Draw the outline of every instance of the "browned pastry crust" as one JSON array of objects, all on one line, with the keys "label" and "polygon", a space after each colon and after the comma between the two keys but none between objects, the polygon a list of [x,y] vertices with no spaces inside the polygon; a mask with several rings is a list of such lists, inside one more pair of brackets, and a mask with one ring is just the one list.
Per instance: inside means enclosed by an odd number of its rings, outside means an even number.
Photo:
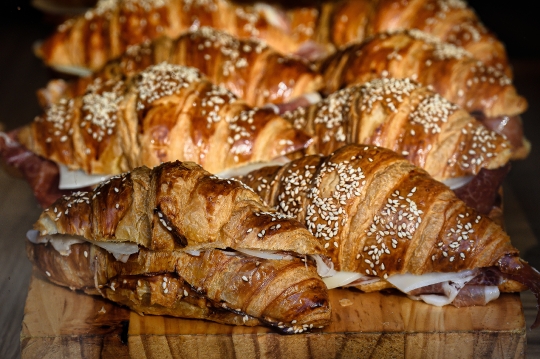
[{"label": "browned pastry crust", "polygon": [[55,89],[61,88],[57,81],[51,82],[47,89],[41,90],[42,104],[48,105],[57,101],[63,94],[72,97],[84,94],[87,85],[98,77],[105,79],[119,75],[130,76],[145,69],[149,66],[164,62],[196,68],[215,84],[222,86],[244,100],[251,106],[260,106],[270,103],[283,103],[306,93],[315,92],[322,88],[322,77],[310,69],[305,62],[297,58],[281,55],[257,39],[240,40],[223,32],[206,27],[197,30],[187,32],[174,39],[162,37],[152,42],[131,46],[121,57],[106,64],[104,69],[100,69],[97,74],[76,81],[61,89],[60,93],[55,93]]},{"label": "browned pastry crust", "polygon": [[[317,273],[314,263],[307,255],[324,255],[322,245],[301,223],[269,208],[254,192],[239,181],[218,178],[194,163],[170,162],[151,169],[141,167],[103,183],[90,193],[78,193],[63,197],[43,212],[35,226],[41,237],[28,245],[28,257],[55,283],[106,297],[143,313],[172,315],[208,319],[226,323],[255,325],[262,323],[294,330],[329,324],[330,312],[326,287]],[[112,243],[136,243],[139,249],[123,262],[97,246]],[[261,250],[281,253],[285,259],[264,259],[231,250]],[[60,238],[84,241],[61,252],[52,248]]]},{"label": "browned pastry crust", "polygon": [[418,30],[410,30],[377,34],[361,43],[355,43],[343,48],[323,61],[318,67],[325,77],[327,86],[325,92],[329,94],[348,85],[365,82],[377,77],[411,78],[425,85],[432,86],[434,90],[449,100],[461,106],[470,112],[480,111],[490,118],[505,115],[511,116],[520,114],[526,110],[527,104],[525,99],[517,94],[511,80],[501,72],[478,61],[462,48],[440,41],[434,37]]},{"label": "browned pastry crust", "polygon": [[[527,101],[517,93],[510,79],[497,69],[487,66],[475,59],[465,49],[441,42],[431,36],[418,30],[409,30],[379,34],[361,43],[352,44],[341,49],[320,63],[318,67],[325,79],[326,86],[325,93],[330,94],[341,88],[355,84],[363,83],[378,77],[410,78],[426,86],[430,86],[437,92],[450,101],[460,106],[470,113],[480,113],[488,119],[506,116],[515,117],[523,113],[527,107]],[[530,146],[521,132],[518,140],[512,141],[514,148],[514,158],[524,158],[528,154]]]},{"label": "browned pastry crust", "polygon": [[[509,237],[500,227],[488,218],[480,215],[460,201],[448,187],[434,180],[423,170],[413,165],[401,156],[389,150],[373,146],[347,145],[329,156],[307,156],[293,161],[281,167],[270,167],[253,172],[241,179],[263,197],[265,201],[285,214],[294,216],[306,225],[315,236],[325,241],[325,247],[337,270],[360,273],[378,277],[382,280],[374,284],[359,286],[363,290],[378,290],[392,286],[384,280],[392,275],[408,273],[417,275],[436,272],[457,272],[468,269],[497,266],[504,256],[517,257],[519,251],[511,245]],[[517,282],[507,281],[504,290],[523,290],[523,286]]]},{"label": "browned pastry crust", "polygon": [[336,49],[354,42],[361,41],[377,33],[407,29],[419,29],[434,36],[443,41],[463,47],[476,58],[504,72],[510,76],[511,71],[504,45],[499,41],[493,33],[489,32],[481,22],[473,10],[465,1],[459,0],[344,0],[324,2],[321,6],[292,9],[287,13],[291,20],[292,36],[300,43],[307,41],[314,41],[320,44],[332,44]]},{"label": "browned pastry crust", "polygon": [[145,167],[138,168],[129,173],[117,176],[100,185],[90,193],[82,192],[62,197],[42,213],[35,227],[42,235],[61,234],[77,235],[94,241],[131,242],[152,250],[196,250],[220,248],[289,251],[303,255],[320,254],[322,250],[321,244],[298,222],[275,211],[269,209],[255,193],[238,181],[218,178],[193,163],[172,162],[163,164],[151,170]]},{"label": "browned pastry crust", "polygon": [[308,151],[328,155],[347,143],[371,144],[387,148],[401,154],[415,165],[423,168],[434,178],[440,180],[477,174],[481,168],[494,169],[503,166],[510,160],[511,154],[510,144],[500,135],[487,129],[479,122],[462,109],[446,100],[438,94],[409,79],[394,79],[382,78],[360,85],[355,85],[332,94],[318,103],[284,114],[284,118],[291,120],[296,128],[302,129],[316,139]]},{"label": "browned pastry crust", "polygon": [[92,10],[59,26],[56,32],[36,50],[49,66],[75,66],[98,69],[107,61],[124,53],[130,46],[163,36],[176,37],[184,31],[202,26],[208,26],[228,32],[240,38],[261,38],[282,53],[301,53],[306,44],[314,43],[328,52],[354,41],[360,41],[376,33],[392,30],[418,28],[444,40],[463,46],[478,58],[511,74],[504,47],[481,23],[471,8],[464,1],[450,0],[361,0],[327,1],[315,6],[285,10],[275,5],[260,3],[252,4],[240,4],[225,0],[122,0],[118,1],[102,0]]},{"label": "browned pastry crust", "polygon": [[27,252],[30,260],[54,283],[94,295],[100,295],[114,302],[124,305],[141,314],[162,315],[209,320],[230,325],[269,325],[286,332],[302,332],[313,327],[320,327],[329,323],[330,313],[327,290],[312,263],[307,264],[299,258],[287,260],[272,260],[246,256],[239,253],[209,250],[197,256],[178,251],[156,252],[141,250],[125,263],[117,261],[103,249],[89,243],[72,244],[69,255],[63,256],[50,245],[27,243]]},{"label": "browned pastry crust", "polygon": [[80,16],[67,21],[58,27],[56,32],[43,43],[37,50],[38,55],[48,64],[54,66],[74,66],[98,69],[109,60],[121,55],[132,45],[138,44],[164,36],[175,38],[183,32],[202,26],[208,26],[222,30],[241,38],[248,38],[277,39],[270,44],[278,44],[285,48],[292,48],[292,42],[279,26],[274,26],[261,6],[240,6],[225,0],[117,0],[101,0],[94,8]]},{"label": "browned pastry crust", "polygon": [[88,173],[117,174],[142,165],[153,167],[163,162],[173,160],[195,161],[214,173],[253,162],[269,160],[303,148],[310,143],[310,138],[302,132],[294,129],[289,122],[278,116],[270,108],[252,108],[225,89],[211,83],[193,68],[161,63],[145,70],[130,78],[112,76],[105,80],[98,78],[89,85],[83,97],[63,98],[49,108],[46,113],[21,130],[19,137],[20,142],[36,154],[65,165],[72,169],[81,169]]}]

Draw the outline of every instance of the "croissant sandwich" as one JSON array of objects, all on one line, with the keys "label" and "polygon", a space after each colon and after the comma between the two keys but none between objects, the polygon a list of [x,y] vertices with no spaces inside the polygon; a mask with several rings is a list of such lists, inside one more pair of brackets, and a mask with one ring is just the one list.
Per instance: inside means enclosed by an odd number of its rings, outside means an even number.
[{"label": "croissant sandwich", "polygon": [[124,82],[121,77],[103,81],[98,78],[88,87],[85,95],[71,99],[64,98],[49,108],[45,114],[21,130],[18,135],[19,141],[32,152],[72,170],[83,170],[86,174],[105,175],[118,174],[142,165],[152,167],[169,160],[195,161],[214,173],[255,162],[271,160],[305,147],[311,141],[310,137],[292,127],[290,123],[278,116],[269,108],[251,108],[228,91],[211,83],[193,68],[162,63],[150,67]]},{"label": "croissant sandwich", "polygon": [[371,144],[388,148],[404,156],[415,165],[423,168],[433,177],[438,180],[446,180],[476,175],[483,169],[496,169],[507,164],[511,156],[511,146],[503,136],[489,130],[460,107],[451,103],[438,94],[407,78],[401,79],[381,78],[359,85],[352,86],[332,94],[323,100],[306,108],[302,107],[292,112],[284,113],[284,117],[292,122],[296,128],[301,129],[316,139],[309,148],[308,152],[328,155],[344,145],[350,143]]},{"label": "croissant sandwich", "polygon": [[43,212],[32,230],[28,232],[27,252],[31,261],[54,283],[104,297],[127,306],[140,313],[206,319],[228,324],[245,325],[268,325],[287,333],[296,333],[329,324],[330,312],[327,288],[317,272],[316,262],[329,263],[323,252],[321,243],[300,223],[267,207],[254,192],[238,181],[217,178],[194,163],[167,162],[153,169],[141,167],[103,182],[91,192],[79,192],[61,198]]},{"label": "croissant sandwich", "polygon": [[[257,192],[271,206],[285,214],[293,216],[306,225],[315,236],[323,240],[336,272],[328,272],[325,281],[329,287],[352,286],[367,292],[395,288],[415,298],[436,305],[452,304],[457,306],[482,305],[497,297],[500,292],[513,292],[530,288],[540,301],[540,273],[520,258],[517,249],[513,247],[507,234],[495,223],[460,201],[448,187],[432,178],[424,171],[391,150],[373,146],[347,145],[326,157],[317,155],[307,156],[293,161],[283,166],[273,166],[260,169],[242,177],[243,181]],[[538,315],[534,327],[540,323]]]},{"label": "croissant sandwich", "polygon": [[207,26],[227,32],[239,38],[258,38],[270,40],[270,45],[280,45],[280,48],[291,48],[293,41],[287,32],[287,25],[279,10],[267,4],[247,5],[239,5],[226,0],[193,1],[189,0],[100,0],[93,9],[60,25],[54,33],[36,48],[36,53],[49,65],[61,70],[73,71],[74,66],[95,70],[103,66],[106,62],[123,54],[130,46],[153,40],[163,36],[174,38],[186,31],[196,29],[202,26]]},{"label": "croissant sandwich", "polygon": [[462,47],[471,53],[474,57],[511,75],[511,71],[504,45],[497,39],[495,35],[487,30],[473,10],[465,1],[433,0],[414,0],[410,1],[388,0],[343,0],[339,1],[326,1],[317,6],[298,8],[289,10],[287,14],[290,19],[292,36],[301,43],[304,51],[317,44],[322,45],[326,44],[326,48],[332,50],[345,46],[351,43],[361,41],[375,34],[391,31],[409,29],[418,29],[430,34],[445,42],[449,42]]},{"label": "croissant sandwich", "polygon": [[530,145],[523,135],[522,125],[519,117],[527,108],[527,101],[518,94],[510,79],[501,72],[478,61],[462,48],[442,42],[431,36],[418,30],[410,30],[379,34],[361,43],[352,44],[341,49],[321,62],[318,67],[325,78],[326,87],[325,92],[329,94],[349,85],[363,83],[378,77],[411,78],[426,86],[430,86],[437,92],[450,101],[460,106],[480,119],[487,127],[505,135],[511,143],[514,151],[513,157],[517,159],[526,157],[530,149]]},{"label": "croissant sandwich", "polygon": [[47,89],[40,91],[41,102],[46,105],[56,102],[56,98],[67,96],[73,97],[84,94],[87,86],[98,77],[105,79],[123,74],[128,77],[153,65],[163,62],[197,68],[201,72],[213,83],[224,87],[252,106],[260,106],[270,103],[284,103],[308,93],[314,93],[322,88],[322,78],[300,59],[281,55],[257,39],[240,40],[223,32],[207,27],[202,27],[197,30],[187,32],[176,38],[161,37],[155,41],[129,47],[123,55],[107,64],[95,74],[67,84],[61,80],[50,81]]},{"label": "croissant sandwich", "polygon": [[392,30],[418,28],[441,39],[464,47],[478,58],[511,74],[503,44],[482,25],[475,13],[464,1],[415,0],[406,2],[395,0],[353,0],[320,2],[316,6],[287,9],[269,3],[241,4],[226,0],[191,1],[183,0],[100,0],[95,7],[83,15],[67,21],[58,27],[56,31],[37,48],[37,53],[49,65],[62,69],[80,67],[96,70],[106,62],[124,53],[130,46],[165,35],[175,37],[185,31],[203,26],[208,26],[225,31],[242,38],[261,38],[282,53],[296,53],[309,58],[319,57],[351,42],[360,41],[376,33]]}]

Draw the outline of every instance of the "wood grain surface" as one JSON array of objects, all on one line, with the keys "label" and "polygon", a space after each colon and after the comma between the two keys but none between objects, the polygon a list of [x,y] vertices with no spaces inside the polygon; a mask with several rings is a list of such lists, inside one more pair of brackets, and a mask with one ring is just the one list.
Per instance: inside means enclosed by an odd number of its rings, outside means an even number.
[{"label": "wood grain surface", "polygon": [[504,294],[497,300],[485,306],[457,308],[451,306],[437,307],[409,299],[399,293],[363,293],[342,288],[330,291],[333,316],[331,325],[308,334],[282,335],[264,327],[229,326],[200,320],[193,320],[161,316],[142,316],[97,297],[90,296],[51,284],[42,274],[34,271],[31,280],[21,334],[22,358],[115,358],[119,357],[148,358],[291,358],[299,359],[342,358],[524,358],[526,343],[525,320],[519,294]]}]

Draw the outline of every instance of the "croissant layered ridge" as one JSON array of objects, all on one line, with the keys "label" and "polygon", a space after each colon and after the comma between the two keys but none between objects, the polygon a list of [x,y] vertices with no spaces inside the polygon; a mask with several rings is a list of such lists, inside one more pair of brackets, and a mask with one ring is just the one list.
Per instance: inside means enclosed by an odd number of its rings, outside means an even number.
[{"label": "croissant layered ridge", "polygon": [[57,28],[55,32],[37,47],[36,52],[47,64],[61,70],[79,67],[95,70],[104,65],[107,61],[123,54],[129,47],[164,36],[175,38],[184,32],[206,26],[221,30],[240,38],[261,38],[288,54],[294,47],[294,41],[289,35],[286,20],[278,9],[267,4],[241,5],[225,0],[193,1],[189,0],[161,0],[157,1],[141,0],[99,0],[94,8],[79,16],[66,21]]},{"label": "croissant layered ridge", "polygon": [[415,166],[400,155],[380,147],[361,145],[346,145],[328,156],[312,155],[297,159],[283,166],[266,167],[242,177],[242,181],[255,190],[269,204],[283,213],[298,218],[315,236],[323,240],[327,255],[331,257],[337,271],[359,273],[365,281],[356,285],[360,290],[371,291],[395,287],[391,280],[397,276],[420,276],[436,273],[466,273],[470,275],[493,268],[502,272],[500,281],[495,284],[502,291],[520,291],[527,287],[537,295],[540,274],[519,257],[518,250],[513,247],[508,236],[498,224],[466,205],[445,185],[433,179],[426,171]]},{"label": "croissant layered ridge", "polygon": [[327,289],[319,274],[314,256],[328,262],[321,243],[301,223],[270,208],[253,191],[237,180],[217,178],[195,163],[167,162],[152,169],[140,167],[128,173],[112,178],[89,193],[76,193],[61,198],[44,211],[28,235],[27,252],[31,261],[54,283],[103,297],[127,306],[140,313],[206,319],[222,323],[240,325],[268,325],[286,333],[296,333],[327,325],[330,320],[330,309]]},{"label": "croissant layered ridge", "polygon": [[[375,274],[382,277],[404,273],[421,274],[431,272],[446,272],[495,265],[497,260],[507,253],[516,254],[517,250],[511,246],[509,239],[502,229],[488,218],[479,215],[459,200],[447,186],[435,180],[425,172],[394,152],[380,147],[360,145],[346,145],[329,156],[306,156],[280,167],[274,167],[273,173],[264,176],[255,171],[242,178],[243,182],[258,192],[259,182],[269,183],[260,194],[265,201],[287,215],[296,217],[308,227],[316,237],[324,239],[327,251],[333,260],[336,270]],[[372,256],[367,254],[375,250],[379,253],[378,266],[371,267]],[[463,234],[457,228],[467,229]],[[474,230],[467,236],[468,228]]]},{"label": "croissant layered ridge", "polygon": [[[515,153],[514,158],[523,158],[528,154],[530,145],[524,137],[519,115],[527,109],[527,101],[518,94],[510,78],[496,68],[487,66],[462,48],[446,43],[418,30],[405,30],[378,34],[361,43],[355,43],[345,47],[320,62],[318,67],[325,78],[327,95],[347,86],[363,83],[379,77],[410,78],[425,86],[429,86],[448,100],[458,105],[470,113],[479,114],[478,118],[487,126],[504,135],[511,141]],[[503,117],[502,123],[510,122],[506,127],[500,123]]]},{"label": "croissant layered ridge", "polygon": [[323,87],[321,75],[310,69],[308,64],[298,58],[280,54],[258,39],[239,39],[227,33],[208,27],[201,28],[183,33],[174,38],[164,36],[154,40],[130,46],[125,53],[106,64],[90,76],[80,78],[67,84],[61,80],[52,80],[46,89],[40,90],[40,101],[45,105],[56,102],[61,95],[73,97],[84,94],[87,85],[98,77],[105,80],[119,75],[130,76],[144,70],[149,66],[165,62],[178,65],[195,67],[215,84],[222,86],[244,100],[251,106],[262,106],[269,103],[284,103],[305,94],[315,92]]},{"label": "croissant layered ridge", "polygon": [[299,333],[327,325],[330,320],[330,310],[327,290],[314,265],[305,263],[299,258],[284,260],[263,259],[244,255],[240,253],[217,250],[210,250],[194,255],[178,251],[155,252],[142,249],[125,263],[116,260],[105,250],[87,242],[72,245],[69,255],[62,255],[51,246],[27,242],[27,254],[31,261],[54,283],[94,295],[98,295],[125,306],[141,314],[162,315],[208,320],[224,324],[253,326],[262,325],[270,326],[285,333]]},{"label": "croissant layered ridge", "polygon": [[463,46],[481,60],[511,74],[504,46],[494,35],[485,28],[471,8],[463,1],[417,0],[405,2],[396,0],[349,0],[320,2],[316,5],[305,7],[283,8],[269,3],[241,4],[226,0],[193,1],[181,0],[162,0],[158,1],[138,0],[100,0],[95,7],[84,14],[65,22],[37,48],[36,53],[49,65],[62,69],[77,67],[97,69],[107,61],[124,53],[130,46],[163,36],[175,37],[188,30],[207,25],[242,38],[261,38],[282,53],[297,53],[309,58],[315,58],[355,41],[360,41],[374,34],[385,31],[418,28],[444,40]]},{"label": "croissant layered ridge", "polygon": [[511,79],[495,68],[486,65],[473,57],[463,48],[443,42],[432,36],[419,30],[414,29],[381,33],[360,42],[344,47],[321,62],[320,68],[328,84],[326,91],[330,93],[346,85],[365,82],[373,77],[384,75],[397,78],[410,77],[425,85],[430,85],[446,98],[463,107],[470,112],[479,111],[490,117],[505,115],[516,115],[524,112],[527,106],[526,100],[519,96],[512,84]]},{"label": "croissant layered ridge", "polygon": [[341,1],[327,1],[318,6],[306,7],[289,10],[288,14],[291,19],[293,36],[299,39],[302,44],[311,41],[321,44],[328,44],[334,50],[354,42],[362,41],[369,37],[382,32],[410,29],[419,29],[443,41],[463,47],[480,60],[505,72],[510,76],[511,70],[503,43],[483,25],[473,9],[464,1],[415,0],[411,1],[387,0],[343,0]]},{"label": "croissant layered ridge", "polygon": [[388,148],[404,156],[415,165],[423,168],[434,178],[440,180],[465,176],[476,175],[482,168],[495,169],[504,166],[511,159],[511,145],[504,137],[488,129],[458,106],[450,102],[437,93],[407,78],[403,79],[381,78],[360,85],[356,85],[337,91],[321,101],[306,108],[300,108],[283,116],[315,139],[307,152],[327,155],[348,143],[370,144]]},{"label": "croissant layered ridge", "polygon": [[253,162],[270,160],[303,148],[311,141],[310,137],[293,127],[270,108],[252,108],[222,87],[213,84],[193,68],[165,63],[161,63],[147,68],[130,78],[114,76],[105,80],[97,78],[87,87],[84,95],[72,98],[64,97],[49,107],[45,113],[19,132],[18,139],[26,148],[45,158],[64,165],[73,170],[82,170],[89,174],[118,174],[143,165],[153,167],[163,162],[177,160],[198,162],[211,172],[218,172]]},{"label": "croissant layered ridge", "polygon": [[134,243],[150,250],[177,250],[188,251],[221,248],[273,251],[288,251],[302,255],[321,254],[322,246],[302,224],[274,210],[270,210],[254,192],[239,181],[218,178],[194,163],[176,161],[165,163],[152,169],[141,167],[103,182],[91,192],[78,192],[61,198],[43,212],[34,227],[42,235],[72,235],[99,242]]}]

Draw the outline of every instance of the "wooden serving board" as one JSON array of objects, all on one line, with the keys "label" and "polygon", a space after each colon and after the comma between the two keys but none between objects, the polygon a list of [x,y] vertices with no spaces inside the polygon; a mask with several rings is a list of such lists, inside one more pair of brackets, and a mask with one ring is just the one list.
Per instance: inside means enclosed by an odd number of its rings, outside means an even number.
[{"label": "wooden serving board", "polygon": [[207,359],[238,358],[290,358],[294,359],[367,358],[524,358],[526,343],[526,328],[520,296],[516,294],[504,294],[497,300],[485,306],[464,308],[446,307],[441,308],[414,301],[401,294],[365,293],[341,289],[331,291],[331,303],[333,311],[333,322],[329,327],[306,334],[282,335],[264,327],[235,327],[205,321],[156,316],[142,316],[97,297],[93,297],[52,284],[35,270],[31,280],[22,326],[21,341],[22,358],[201,358]]}]

